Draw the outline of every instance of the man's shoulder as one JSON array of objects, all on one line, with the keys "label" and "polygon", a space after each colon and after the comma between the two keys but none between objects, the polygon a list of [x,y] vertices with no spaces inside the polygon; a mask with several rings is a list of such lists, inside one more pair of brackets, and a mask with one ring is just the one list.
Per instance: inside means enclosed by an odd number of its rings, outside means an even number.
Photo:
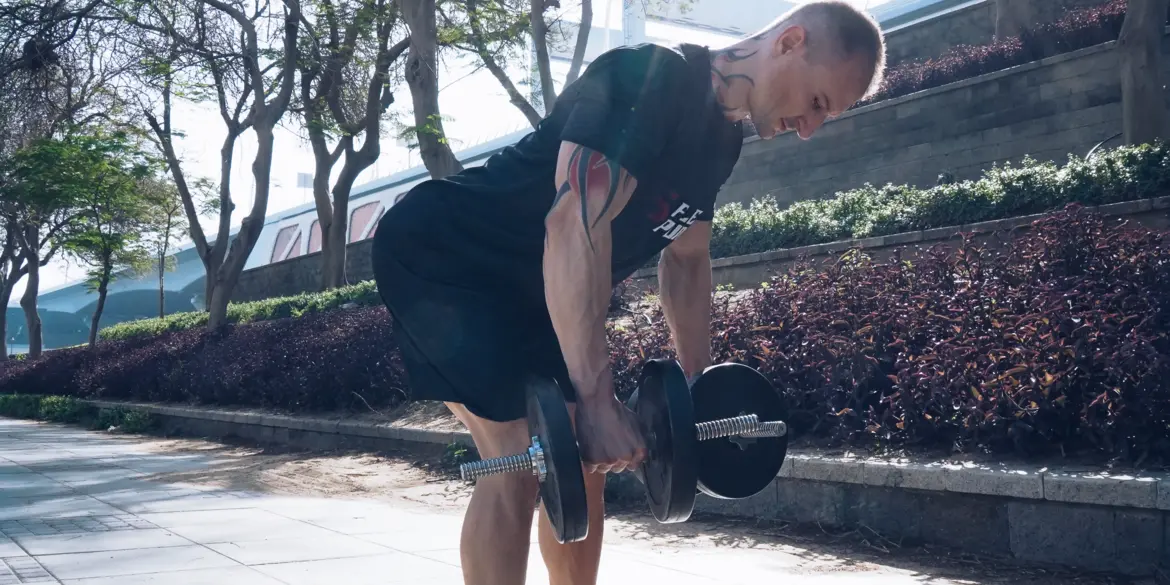
[{"label": "man's shoulder", "polygon": [[678,104],[681,96],[690,94],[689,87],[699,86],[693,81],[700,78],[696,71],[703,65],[680,47],[649,42],[613,48],[599,55],[585,69],[580,77],[563,92],[565,101],[573,101],[579,98],[590,98],[611,103],[641,103],[652,102],[662,106]]},{"label": "man's shoulder", "polygon": [[597,69],[602,68],[616,72],[640,76],[652,74],[658,76],[684,74],[687,68],[687,59],[680,46],[647,42],[633,45],[628,45],[610,49],[600,55],[590,64],[588,69]]}]

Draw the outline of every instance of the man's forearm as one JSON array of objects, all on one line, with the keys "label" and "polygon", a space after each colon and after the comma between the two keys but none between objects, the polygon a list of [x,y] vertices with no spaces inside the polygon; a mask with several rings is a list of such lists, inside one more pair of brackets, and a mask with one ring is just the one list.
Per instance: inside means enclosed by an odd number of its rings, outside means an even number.
[{"label": "man's forearm", "polygon": [[605,328],[605,319],[609,304],[611,275],[601,254],[609,254],[608,237],[595,252],[584,240],[583,231],[571,225],[564,225],[562,229],[550,229],[544,259],[545,293],[551,319],[559,341],[571,381],[578,395],[586,400],[598,395],[612,394],[613,386]]},{"label": "man's forearm", "polygon": [[598,152],[578,145],[563,143],[558,174],[560,184],[556,198],[546,219],[546,242],[543,264],[546,302],[571,381],[578,396],[583,400],[614,395],[605,325],[612,285],[610,220],[625,204],[636,185],[635,181],[617,165]]},{"label": "man's forearm", "polygon": [[660,288],[660,298],[666,320],[671,332],[680,363],[688,377],[696,376],[711,364],[710,346],[711,297],[712,281],[710,258],[708,254],[674,254],[664,251],[659,262],[658,276]]}]

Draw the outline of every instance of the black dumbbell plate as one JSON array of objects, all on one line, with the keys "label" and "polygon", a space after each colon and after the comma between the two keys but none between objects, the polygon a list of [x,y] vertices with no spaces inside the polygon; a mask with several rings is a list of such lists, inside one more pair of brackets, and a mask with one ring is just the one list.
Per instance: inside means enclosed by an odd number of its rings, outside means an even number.
[{"label": "black dumbbell plate", "polygon": [[690,518],[695,502],[697,481],[694,457],[697,443],[693,408],[688,393],[686,376],[675,360],[650,360],[643,367],[634,408],[646,437],[649,454],[641,469],[649,504],[656,519],[663,523],[683,522]]},{"label": "black dumbbell plate", "polygon": [[530,436],[540,437],[547,471],[545,481],[541,484],[539,494],[559,544],[584,540],[588,533],[588,516],[584,477],[579,451],[564,396],[555,381],[544,379],[531,381],[527,389],[527,417]]},{"label": "black dumbbell plate", "polygon": [[[788,437],[744,439],[721,438],[698,442],[696,462],[699,489],[709,496],[733,499],[749,497],[767,488],[778,474],[786,455]],[[744,364],[726,363],[708,368],[693,384],[691,391],[697,422],[702,422],[739,416],[745,414],[756,414],[761,422],[774,421],[788,422],[788,413],[784,401],[771,384],[760,372]]]}]

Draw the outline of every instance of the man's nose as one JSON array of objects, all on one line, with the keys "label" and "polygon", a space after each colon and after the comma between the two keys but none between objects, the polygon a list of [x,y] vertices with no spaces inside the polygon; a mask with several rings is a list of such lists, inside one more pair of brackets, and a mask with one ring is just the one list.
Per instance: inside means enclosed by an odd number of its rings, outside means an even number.
[{"label": "man's nose", "polygon": [[810,139],[815,132],[822,126],[826,118],[823,114],[818,113],[810,116],[802,116],[798,123],[798,134],[802,139],[806,140]]}]

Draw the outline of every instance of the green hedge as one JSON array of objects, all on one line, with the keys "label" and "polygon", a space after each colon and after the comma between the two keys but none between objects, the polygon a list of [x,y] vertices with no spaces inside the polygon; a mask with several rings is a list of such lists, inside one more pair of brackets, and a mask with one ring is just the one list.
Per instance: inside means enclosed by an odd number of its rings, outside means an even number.
[{"label": "green hedge", "polygon": [[771,197],[757,199],[748,206],[728,204],[716,210],[713,225],[712,256],[723,257],[952,226],[1046,212],[1073,202],[1096,205],[1147,198],[1170,194],[1170,151],[1163,143],[1107,150],[1089,159],[1072,156],[1064,166],[1027,158],[1020,166],[997,166],[984,172],[980,180],[943,184],[927,189],[890,185],[878,187],[870,184],[825,199],[800,201],[782,210]]},{"label": "green hedge", "polygon": [[[1065,166],[1026,158],[1021,165],[996,166],[984,172],[982,179],[944,184],[923,190],[905,185],[866,186],[836,194],[829,199],[799,201],[782,210],[771,196],[754,200],[748,207],[731,203],[716,210],[713,226],[712,256],[718,258],[839,241],[953,226],[1057,210],[1072,202],[1096,205],[1147,198],[1170,194],[1170,150],[1163,143],[1133,147],[1123,147],[1104,151],[1090,159],[1071,156]],[[363,307],[381,303],[374,283],[370,281],[336,290],[229,305],[229,322],[241,323],[296,316],[334,309],[351,302]],[[151,319],[122,323],[102,330],[101,337],[109,341],[205,326],[207,312],[178,313],[163,319]]]},{"label": "green hedge", "polygon": [[85,403],[71,396],[23,394],[0,394],[0,416],[72,424],[81,424],[95,430],[105,430],[114,427],[123,432],[132,433],[139,433],[151,430],[157,424],[154,416],[147,412],[138,409],[118,407],[112,408],[100,408]]},{"label": "green hedge", "polygon": [[[251,302],[230,304],[228,310],[228,321],[234,323],[244,323],[291,317],[297,317],[307,314],[331,310],[352,303],[363,307],[381,303],[374,282],[367,281],[358,284],[320,293],[305,293],[293,296],[274,298]],[[121,340],[145,336],[154,336],[170,331],[186,330],[207,325],[208,316],[207,312],[183,312],[160,318],[146,319],[120,323],[101,330],[100,337],[104,340]]]}]

